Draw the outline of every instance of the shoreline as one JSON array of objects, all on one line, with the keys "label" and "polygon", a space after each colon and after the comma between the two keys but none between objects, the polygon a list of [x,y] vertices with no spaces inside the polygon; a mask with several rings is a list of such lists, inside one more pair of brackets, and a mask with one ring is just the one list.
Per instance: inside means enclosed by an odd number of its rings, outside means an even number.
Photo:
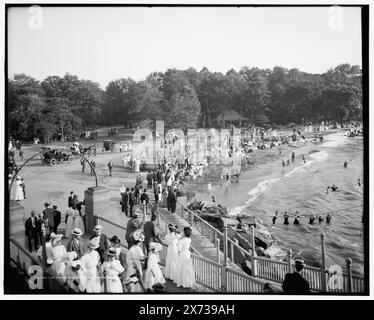
[{"label": "shoreline", "polygon": [[[321,146],[325,141],[314,144],[310,142],[303,145],[298,145],[298,147],[291,147],[284,145],[264,150],[257,150],[246,155],[248,160],[250,157],[250,164],[241,166],[240,180],[237,182],[232,182],[230,187],[235,190],[239,188],[240,190],[245,183],[248,192],[257,186],[259,182],[274,178],[277,174],[281,165],[282,159],[291,159],[292,152],[295,152],[295,161],[299,161],[299,155],[304,154],[308,158],[309,149]],[[215,192],[221,194],[220,189],[224,188],[224,182],[215,170],[215,175],[204,174],[204,176],[196,181],[190,180],[188,188],[194,190],[195,194],[191,197],[188,197],[188,202],[192,201],[195,199],[199,201],[210,201]],[[341,129],[335,129],[331,130],[327,130],[320,133],[324,137],[328,135],[338,133],[344,131]],[[208,191],[207,187],[209,182],[213,183],[211,191]],[[315,132],[305,135],[307,139],[314,136]],[[290,171],[295,167],[292,163],[289,167]],[[214,169],[221,169],[217,165],[213,165]],[[283,152],[279,155],[279,149]],[[219,200],[216,198],[217,203],[220,204]],[[240,205],[238,202],[236,206]]]}]

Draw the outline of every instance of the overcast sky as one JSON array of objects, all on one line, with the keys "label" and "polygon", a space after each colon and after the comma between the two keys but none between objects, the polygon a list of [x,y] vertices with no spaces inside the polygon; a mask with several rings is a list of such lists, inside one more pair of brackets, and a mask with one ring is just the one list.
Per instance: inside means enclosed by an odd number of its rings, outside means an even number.
[{"label": "overcast sky", "polygon": [[341,63],[357,64],[361,66],[361,27],[360,8],[343,8],[341,13],[340,9],[322,8],[197,8],[167,7],[163,8],[99,7],[60,7],[42,8],[41,15],[26,8],[10,8],[8,14],[8,74],[25,73],[41,80],[50,75],[62,75],[68,72],[84,79],[89,79],[100,83],[103,89],[112,80],[124,77],[130,77],[137,81],[143,79],[153,71],[165,71],[169,68],[185,69],[192,66],[199,71],[205,66],[211,71],[226,72],[232,68],[238,70],[244,66],[266,68],[281,66],[313,73],[321,73]]}]

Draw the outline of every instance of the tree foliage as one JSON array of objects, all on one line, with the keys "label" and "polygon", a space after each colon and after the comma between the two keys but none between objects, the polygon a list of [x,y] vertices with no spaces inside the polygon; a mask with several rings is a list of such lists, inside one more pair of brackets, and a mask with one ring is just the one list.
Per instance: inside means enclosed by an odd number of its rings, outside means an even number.
[{"label": "tree foliage", "polygon": [[235,110],[242,118],[247,118],[255,125],[313,122],[324,120],[341,121],[362,120],[362,79],[360,67],[342,63],[322,74],[311,74],[294,69],[288,69],[277,66],[272,69],[264,69],[244,67],[238,71],[231,69],[225,74],[210,71],[205,67],[200,71],[190,68],[186,70],[169,69],[165,72],[154,72],[141,81],[135,81],[130,78],[123,78],[111,81],[103,91],[97,83],[87,80],[81,80],[76,75],[51,76],[40,82],[24,74],[16,74],[8,81],[8,119],[10,134],[21,139],[29,139],[33,137],[49,137],[63,132],[67,134],[82,130],[95,124],[110,125],[124,124],[130,122],[165,120],[167,127],[180,128],[211,127],[220,123],[213,121],[227,110]]}]

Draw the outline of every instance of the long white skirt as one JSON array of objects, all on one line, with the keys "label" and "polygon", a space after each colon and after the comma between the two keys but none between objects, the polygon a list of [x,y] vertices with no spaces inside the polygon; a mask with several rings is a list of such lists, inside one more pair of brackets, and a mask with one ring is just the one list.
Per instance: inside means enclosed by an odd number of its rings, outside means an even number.
[{"label": "long white skirt", "polygon": [[102,291],[102,287],[100,277],[100,275],[97,268],[95,267],[91,268],[86,270],[86,278],[87,276],[86,285],[86,292],[89,293],[101,293]]},{"label": "long white skirt", "polygon": [[168,247],[167,249],[167,253],[165,266],[165,270],[164,270],[166,279],[170,279],[176,281],[177,279],[177,267],[178,255],[178,251],[176,243],[171,243]]},{"label": "long white skirt", "polygon": [[124,290],[123,289],[121,281],[118,275],[112,274],[110,274],[106,276],[104,281],[106,281],[106,286],[107,293],[123,293]]},{"label": "long white skirt", "polygon": [[158,284],[162,284],[166,283],[166,281],[158,264],[157,257],[154,255],[150,255],[147,264],[148,264],[147,269],[145,275],[144,288],[147,289],[152,289],[153,285]]},{"label": "long white skirt", "polygon": [[16,186],[15,196],[15,200],[24,200],[23,188],[20,186]]},{"label": "long white skirt", "polygon": [[177,278],[176,282],[178,287],[183,286],[181,287],[188,288],[193,288],[195,283],[195,279],[192,261],[190,252],[189,250],[185,250],[180,252],[177,265]]}]

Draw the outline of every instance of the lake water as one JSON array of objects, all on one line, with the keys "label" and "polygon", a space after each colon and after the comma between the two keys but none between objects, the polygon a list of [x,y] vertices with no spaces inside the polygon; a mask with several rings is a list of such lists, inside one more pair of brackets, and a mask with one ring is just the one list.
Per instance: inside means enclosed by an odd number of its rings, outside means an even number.
[{"label": "lake water", "polygon": [[[239,183],[214,185],[210,193],[204,192],[196,195],[198,199],[210,199],[211,194],[215,196],[218,203],[225,205],[230,213],[234,215],[240,212],[253,215],[258,219],[261,230],[269,234],[275,241],[270,254],[276,255],[280,248],[291,248],[294,256],[300,256],[310,265],[319,266],[321,261],[321,233],[325,234],[327,267],[337,264],[344,267],[346,258],[352,258],[354,273],[362,275],[364,258],[363,247],[363,223],[361,222],[363,213],[363,148],[363,141],[362,137],[350,138],[346,137],[341,133],[336,133],[325,136],[324,143],[317,145],[308,145],[296,150],[290,148],[282,152],[286,160],[291,158],[291,152],[295,151],[296,157],[292,165],[284,167],[277,161],[242,173]],[[313,225],[308,224],[310,214],[323,214],[330,211],[335,211],[330,223],[316,221]],[[291,216],[297,210],[302,217],[300,225],[293,225],[293,216],[289,225],[283,225],[283,215],[286,210]],[[339,191],[326,193],[326,187],[335,184]],[[279,217],[273,226],[272,217],[277,209],[279,213]],[[306,164],[302,161],[301,154],[306,155]],[[344,161],[348,162],[348,168],[343,167]],[[362,185],[358,186],[357,179],[361,179]]]}]

